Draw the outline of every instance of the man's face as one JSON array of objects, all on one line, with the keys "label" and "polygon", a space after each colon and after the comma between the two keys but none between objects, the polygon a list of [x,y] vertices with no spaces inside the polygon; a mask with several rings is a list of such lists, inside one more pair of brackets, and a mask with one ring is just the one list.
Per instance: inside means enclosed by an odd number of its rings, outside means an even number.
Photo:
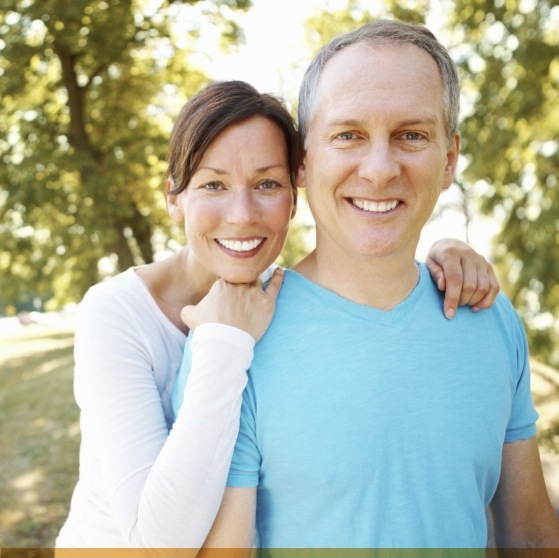
[{"label": "man's face", "polygon": [[459,147],[459,136],[455,137],[449,146],[446,139],[443,111],[442,82],[436,63],[426,52],[412,45],[376,46],[358,44],[341,51],[328,61],[319,81],[315,111],[311,121],[304,162],[299,173],[298,182],[307,188],[309,203],[317,225],[317,247],[328,257],[340,262],[357,258],[394,256],[413,259],[421,231],[432,212],[441,190],[451,186]]}]

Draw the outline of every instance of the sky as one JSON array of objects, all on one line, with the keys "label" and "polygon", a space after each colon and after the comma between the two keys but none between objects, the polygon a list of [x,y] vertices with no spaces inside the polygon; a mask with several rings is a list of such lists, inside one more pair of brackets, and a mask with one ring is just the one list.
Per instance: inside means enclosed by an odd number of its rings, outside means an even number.
[{"label": "sky", "polygon": [[[245,43],[235,52],[224,54],[217,49],[218,37],[214,28],[203,29],[204,53],[198,60],[213,79],[241,79],[253,84],[259,91],[279,94],[288,104],[296,102],[299,84],[312,54],[305,45],[304,23],[315,11],[327,8],[332,10],[345,8],[346,0],[253,0],[253,7],[237,19],[245,35]],[[447,209],[443,215],[427,225],[423,232],[417,252],[419,259],[425,259],[429,246],[442,237],[450,237],[466,240],[465,220],[461,213]],[[491,255],[490,241],[497,230],[497,223],[487,218],[475,216],[469,240],[473,247],[487,257]],[[444,43],[437,25],[442,2],[432,0],[431,5],[433,12],[427,24]],[[448,205],[461,199],[456,185],[441,195],[440,204]],[[306,221],[310,218],[306,207],[299,207],[300,217]]]},{"label": "sky", "polygon": [[[312,54],[305,44],[304,23],[313,13],[327,9],[331,11],[345,8],[348,0],[252,0],[253,7],[237,19],[245,33],[246,43],[240,47],[238,54],[224,55],[215,49],[216,39],[210,28],[204,31],[208,40],[207,45],[208,49],[206,62],[211,61],[207,68],[215,79],[245,79],[263,92],[273,92],[289,98],[296,97],[300,81]],[[442,0],[431,0],[430,28],[437,33],[437,23],[442,4]],[[374,2],[367,8],[374,11]]]},{"label": "sky", "polygon": [[253,0],[253,7],[237,19],[245,34],[246,42],[238,48],[238,52],[225,55],[215,48],[217,43],[215,30],[205,28],[204,33],[206,40],[206,68],[214,79],[241,79],[249,82],[262,92],[272,92],[282,96],[289,100],[296,97],[299,84],[310,55],[305,48],[303,23],[312,15],[313,11],[345,4],[344,0]]}]

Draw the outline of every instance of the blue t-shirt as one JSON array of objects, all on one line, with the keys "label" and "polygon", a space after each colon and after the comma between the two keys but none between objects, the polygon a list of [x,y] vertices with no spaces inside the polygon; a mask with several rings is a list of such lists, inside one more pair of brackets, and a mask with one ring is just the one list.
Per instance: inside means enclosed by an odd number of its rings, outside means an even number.
[{"label": "blue t-shirt", "polygon": [[176,377],[171,396],[171,400],[173,413],[173,419],[175,420],[182,405],[184,397],[184,392],[189,374],[192,366],[192,355],[190,347],[193,333],[191,330],[188,335],[184,350],[183,356],[180,369]]},{"label": "blue t-shirt", "polygon": [[382,311],[350,302],[287,270],[271,326],[256,348],[243,403],[240,431],[228,481],[228,486],[257,486],[257,528],[262,548],[277,548],[484,547],[487,539],[486,508],[495,492],[500,473],[503,443],[533,437],[537,418],[530,392],[528,355],[524,331],[515,311],[502,294],[491,309],[476,314],[462,307],[450,322],[442,314],[442,297],[422,264],[419,283],[409,297],[391,311]]}]

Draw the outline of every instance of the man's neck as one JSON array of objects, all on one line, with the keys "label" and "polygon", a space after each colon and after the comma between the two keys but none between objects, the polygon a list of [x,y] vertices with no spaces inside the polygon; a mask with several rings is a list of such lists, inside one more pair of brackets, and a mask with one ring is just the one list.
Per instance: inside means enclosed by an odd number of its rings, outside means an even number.
[{"label": "man's neck", "polygon": [[299,263],[293,269],[315,283],[351,301],[383,310],[390,310],[403,301],[413,290],[417,284],[419,276],[419,269],[413,258],[408,258],[404,261],[400,258],[390,257],[364,257],[351,261],[337,261],[330,258],[321,257],[321,253],[315,250]]}]

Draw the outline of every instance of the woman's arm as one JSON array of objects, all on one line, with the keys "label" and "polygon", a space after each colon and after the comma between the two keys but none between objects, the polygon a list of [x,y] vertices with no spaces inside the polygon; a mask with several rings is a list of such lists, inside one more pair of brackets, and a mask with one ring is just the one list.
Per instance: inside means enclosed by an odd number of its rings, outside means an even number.
[{"label": "woman's arm", "polygon": [[459,305],[470,305],[473,312],[491,307],[500,289],[499,283],[491,265],[486,259],[471,248],[468,244],[456,239],[443,239],[435,243],[430,249],[426,264],[433,280],[441,291],[445,291],[444,314],[449,319],[453,318]]},{"label": "woman's arm", "polygon": [[[219,324],[206,324],[197,328],[193,335],[190,347],[192,354],[192,365],[184,392],[183,403],[169,436],[157,460],[165,471],[175,471],[170,475],[149,475],[144,494],[163,494],[169,489],[172,494],[156,499],[146,498],[144,504],[145,511],[153,514],[154,529],[142,546],[153,546],[156,539],[159,546],[199,548],[203,543],[219,510],[230,465],[231,458],[238,432],[243,391],[247,381],[246,371],[250,365],[254,340],[250,335],[233,327]],[[173,501],[173,508],[153,509],[156,502],[164,503],[170,496]]]},{"label": "woman's arm", "polygon": [[[246,383],[246,371],[252,361],[253,335],[227,325],[198,327],[192,339],[192,366],[184,395],[184,404],[169,434],[160,393],[153,371],[153,358],[145,334],[146,328],[137,328],[124,310],[120,315],[107,311],[113,301],[94,299],[84,305],[84,318],[77,332],[77,384],[90,447],[94,447],[94,459],[98,460],[104,489],[115,521],[124,539],[130,546],[155,548],[176,547],[199,548],[207,536],[221,503],[233,448],[237,436],[242,393]],[[281,280],[280,272],[266,295],[273,303],[262,303],[270,314],[258,320],[258,329],[266,328],[261,323],[270,322]],[[218,295],[212,303],[223,308],[233,297],[235,305],[243,304],[244,293],[234,289]]]}]

